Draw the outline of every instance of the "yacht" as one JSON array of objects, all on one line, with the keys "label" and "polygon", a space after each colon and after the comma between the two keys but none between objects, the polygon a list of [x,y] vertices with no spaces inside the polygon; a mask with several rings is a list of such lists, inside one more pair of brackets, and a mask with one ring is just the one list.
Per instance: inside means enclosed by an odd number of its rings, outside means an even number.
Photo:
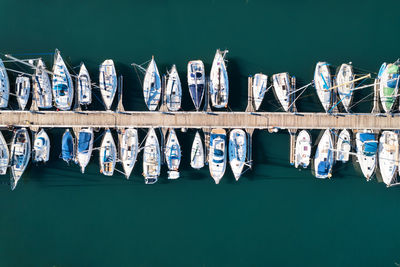
[{"label": "yacht", "polygon": [[62,147],[61,158],[68,163],[72,160],[76,159],[75,158],[75,144],[74,139],[69,129],[68,130],[67,128],[62,137]]},{"label": "yacht", "polygon": [[376,157],[378,146],[378,142],[377,142],[375,134],[373,134],[371,130],[365,130],[356,134],[356,142],[357,158],[360,165],[362,171],[368,182],[372,177],[375,171],[376,165]]},{"label": "yacht", "polygon": [[174,130],[175,129],[169,129],[169,134],[165,148],[165,157],[169,171],[168,172],[168,179],[175,179],[179,178],[179,167],[181,160],[181,148],[176,134]]},{"label": "yacht", "polygon": [[107,176],[112,176],[114,172],[116,161],[117,152],[115,143],[110,130],[108,129],[107,129],[103,137],[100,149],[100,153],[99,157],[100,163],[100,172]]},{"label": "yacht", "polygon": [[8,146],[6,142],[2,133],[0,131],[0,175],[4,175],[6,174],[10,158]]},{"label": "yacht", "polygon": [[133,169],[136,162],[137,157],[139,150],[138,146],[139,144],[138,137],[138,133],[137,129],[131,128],[125,128],[122,133],[121,140],[119,148],[120,148],[120,153],[121,161],[124,171],[126,178],[129,179],[129,177]]},{"label": "yacht", "polygon": [[9,81],[6,69],[2,60],[0,58],[0,108],[6,108],[8,105],[8,103],[10,87]]},{"label": "yacht", "polygon": [[31,154],[31,144],[29,134],[26,128],[22,128],[15,131],[12,142],[11,147],[11,166],[12,175],[10,181],[11,189],[14,190],[17,184],[25,170],[29,162]]},{"label": "yacht", "polygon": [[343,163],[348,161],[349,159],[350,152],[351,148],[351,138],[350,133],[347,129],[343,129],[339,134],[336,146],[336,161],[342,161]]},{"label": "yacht", "polygon": [[197,169],[201,169],[203,166],[204,168],[205,161],[205,157],[203,143],[200,135],[197,131],[192,145],[191,154],[191,160],[190,164],[192,168]]},{"label": "yacht", "polygon": [[205,90],[205,71],[203,62],[200,60],[193,60],[188,63],[187,70],[187,75],[189,91],[196,110],[199,111],[204,94]]},{"label": "yacht", "polygon": [[228,76],[224,59],[225,56],[228,51],[220,51],[219,48],[216,52],[211,69],[210,76],[210,92],[209,92],[211,99],[212,106],[216,108],[226,108],[228,104],[229,90],[229,85]]},{"label": "yacht", "polygon": [[117,87],[117,76],[113,60],[109,59],[107,59],[100,65],[99,78],[99,82],[100,90],[105,106],[107,110],[110,110],[114,98],[116,93]]},{"label": "yacht", "polygon": [[158,139],[156,134],[153,128],[151,128],[146,139],[143,155],[143,175],[145,179],[145,184],[152,184],[156,183],[160,174],[161,163],[160,154],[160,147]]},{"label": "yacht", "polygon": [[89,73],[84,63],[82,63],[80,67],[80,71],[79,71],[77,84],[78,92],[78,101],[80,105],[90,105],[92,101],[92,94],[91,81]]},{"label": "yacht", "polygon": [[346,112],[350,112],[350,106],[352,102],[353,96],[354,84],[353,79],[354,81],[354,74],[352,65],[348,64],[342,64],[340,67],[336,77],[336,81],[338,94],[341,102]]},{"label": "yacht", "polygon": [[226,131],[223,129],[213,129],[210,134],[210,139],[209,162],[209,167],[211,175],[217,185],[219,183],[225,172],[226,168],[226,162],[227,158],[226,154]]},{"label": "yacht", "polygon": [[47,109],[51,108],[53,103],[52,92],[52,88],[49,76],[46,71],[46,67],[42,59],[38,59],[37,65],[35,71],[35,73],[32,79],[33,99],[37,104],[38,108]]},{"label": "yacht", "polygon": [[378,154],[378,160],[380,172],[382,176],[383,181],[388,187],[392,185],[396,175],[397,175],[397,167],[399,159],[399,143],[398,136],[395,132],[391,131],[383,131],[379,139]]},{"label": "yacht", "polygon": [[55,55],[53,69],[53,86],[52,90],[56,108],[62,110],[69,110],[73,101],[74,91],[73,83],[69,72],[58,50],[56,50]]},{"label": "yacht", "polygon": [[46,132],[42,129],[36,134],[35,135],[33,149],[33,162],[38,163],[38,162],[42,162],[44,163],[48,161],[49,159],[51,145],[50,147],[50,141],[49,137]]},{"label": "yacht", "polygon": [[238,181],[243,171],[244,166],[246,162],[247,147],[247,143],[246,132],[241,129],[234,129],[230,131],[229,138],[229,147],[228,151],[229,155],[229,162],[236,181]]},{"label": "yacht", "polygon": [[307,168],[310,162],[311,152],[311,137],[308,131],[304,130],[300,131],[296,139],[295,154],[295,167],[297,168],[300,166],[304,168]]},{"label": "yacht", "polygon": [[295,94],[293,89],[291,85],[291,79],[288,73],[284,73],[275,74],[272,76],[274,93],[285,112],[292,111],[293,109],[293,105],[292,103],[294,99]]},{"label": "yacht", "polygon": [[91,128],[82,128],[79,132],[78,137],[77,144],[77,153],[76,160],[79,164],[81,168],[81,172],[84,173],[85,169],[88,164],[90,160],[93,149],[94,136],[93,129]]},{"label": "yacht", "polygon": [[252,84],[253,102],[255,110],[257,111],[260,107],[267,89],[268,80],[268,76],[264,74],[260,73],[258,73],[254,75]]},{"label": "yacht", "polygon": [[24,110],[29,100],[31,87],[29,78],[25,76],[19,75],[16,79],[16,95],[18,104],[21,110]]},{"label": "yacht", "polygon": [[316,178],[320,178],[323,179],[327,178],[331,178],[332,173],[332,169],[334,161],[333,151],[333,143],[331,133],[328,128],[324,133],[320,140],[315,154],[314,163],[314,169]]},{"label": "yacht", "polygon": [[181,108],[182,88],[180,79],[175,65],[173,65],[169,73],[166,88],[166,104],[169,111],[177,111]]},{"label": "yacht", "polygon": [[160,101],[161,93],[161,82],[160,75],[154,58],[153,56],[147,68],[144,79],[143,86],[144,99],[147,106],[150,111],[155,111],[157,108]]},{"label": "yacht", "polygon": [[383,108],[386,113],[392,112],[395,103],[398,95],[399,81],[399,62],[392,63],[394,64],[389,64],[383,63],[381,67],[378,75],[379,83],[379,91],[381,103]]},{"label": "yacht", "polygon": [[316,65],[314,76],[314,85],[321,103],[326,112],[328,112],[331,106],[331,98],[332,96],[331,91],[332,83],[330,71],[329,66],[329,64],[325,62],[318,62]]}]

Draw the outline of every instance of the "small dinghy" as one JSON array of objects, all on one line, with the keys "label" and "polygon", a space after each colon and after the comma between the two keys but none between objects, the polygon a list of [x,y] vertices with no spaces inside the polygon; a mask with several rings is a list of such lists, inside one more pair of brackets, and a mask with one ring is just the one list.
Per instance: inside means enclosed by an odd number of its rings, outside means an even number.
[{"label": "small dinghy", "polygon": [[84,64],[82,63],[80,67],[77,84],[78,94],[78,100],[80,105],[90,105],[92,101],[92,94],[91,81],[89,73]]},{"label": "small dinghy", "polygon": [[52,107],[52,88],[49,76],[47,72],[45,71],[46,67],[42,59],[39,59],[35,71],[35,73],[32,79],[33,97],[33,101],[35,101],[38,107],[39,108],[48,109]]},{"label": "small dinghy", "polygon": [[58,50],[56,50],[55,55],[53,69],[53,74],[54,72],[52,83],[53,81],[53,96],[55,101],[55,105],[57,109],[64,110],[70,110],[73,99],[74,93],[74,89],[71,77],[69,72]]},{"label": "small dinghy", "polygon": [[311,150],[311,137],[308,131],[304,130],[300,131],[296,139],[295,154],[295,168],[297,168],[300,166],[304,168],[307,168],[310,162]]},{"label": "small dinghy", "polygon": [[314,76],[314,85],[321,103],[325,111],[328,112],[331,106],[331,91],[332,83],[331,76],[329,68],[329,64],[325,62],[318,62],[316,65]]},{"label": "small dinghy", "polygon": [[16,95],[18,104],[21,110],[24,110],[26,106],[30,96],[31,85],[30,84],[30,79],[27,77],[19,75],[16,79]]},{"label": "small dinghy", "polygon": [[0,108],[6,108],[8,105],[9,94],[10,88],[8,76],[3,62],[0,58]]},{"label": "small dinghy", "polygon": [[243,171],[244,165],[246,161],[247,145],[247,143],[246,132],[240,129],[235,129],[230,132],[229,137],[229,162],[236,181],[238,181]]},{"label": "small dinghy", "polygon": [[264,74],[260,73],[256,73],[253,79],[252,87],[253,99],[253,104],[256,111],[259,109],[264,98],[265,93],[267,89],[268,80],[268,76]]},{"label": "small dinghy", "polygon": [[114,172],[116,161],[116,154],[117,156],[116,146],[110,130],[108,129],[107,129],[105,134],[104,134],[100,149],[100,158],[99,156],[100,164],[100,172],[107,176],[112,176]]},{"label": "small dinghy", "polygon": [[168,78],[166,88],[166,104],[169,111],[177,111],[181,108],[182,88],[180,79],[175,65],[173,65],[168,76]]},{"label": "small dinghy", "polygon": [[144,99],[147,106],[150,111],[152,111],[156,110],[160,101],[161,93],[161,81],[159,73],[154,57],[153,56],[147,68],[144,79],[143,86]]},{"label": "small dinghy", "polygon": [[351,148],[351,143],[350,145],[351,139],[350,133],[348,130],[344,129],[339,134],[336,146],[336,161],[342,161],[343,163],[348,161]]},{"label": "small dinghy", "polygon": [[291,111],[293,108],[292,102],[293,102],[295,94],[293,89],[291,85],[291,79],[288,73],[278,73],[280,74],[275,74],[272,76],[274,93],[279,102],[283,108],[285,112]]},{"label": "small dinghy", "polygon": [[8,146],[4,138],[2,133],[0,131],[0,175],[5,175],[7,171],[8,166],[10,157],[9,152]]},{"label": "small dinghy", "polygon": [[36,134],[35,135],[33,149],[33,162],[37,163],[41,162],[46,163],[49,159],[51,145],[50,147],[50,140],[46,132],[42,129]]},{"label": "small dinghy", "polygon": [[378,156],[379,158],[378,163],[379,161],[379,167],[383,182],[388,186],[388,187],[392,185],[394,179],[397,172],[397,166],[399,158],[399,143],[398,136],[395,132],[391,131],[383,131],[379,140]]},{"label": "small dinghy", "polygon": [[26,128],[16,130],[14,134],[11,147],[11,167],[12,175],[10,179],[11,189],[14,190],[17,184],[25,170],[29,162],[31,154],[31,144],[29,134]]},{"label": "small dinghy", "polygon": [[324,133],[320,140],[315,154],[314,163],[314,169],[316,178],[324,179],[327,178],[331,178],[332,173],[332,169],[334,161],[333,151],[333,142],[330,130],[328,128]]},{"label": "small dinghy", "polygon": [[114,98],[116,93],[117,87],[117,77],[115,68],[113,60],[109,59],[107,59],[100,65],[99,78],[99,83],[101,95],[107,110],[110,110]]},{"label": "small dinghy", "polygon": [[91,128],[84,128],[79,131],[77,143],[77,154],[76,159],[79,164],[81,168],[81,172],[84,173],[85,169],[88,164],[90,160],[93,149],[93,144],[94,136],[93,129]]},{"label": "small dinghy", "polygon": [[399,62],[394,62],[396,63],[390,64],[383,63],[380,70],[378,75],[379,83],[379,90],[381,103],[384,110],[387,113],[391,112],[396,101],[398,95],[399,81]]},{"label": "small dinghy", "polygon": [[354,74],[352,65],[346,64],[342,64],[339,69],[336,79],[337,89],[340,100],[346,112],[350,112],[350,105],[352,101],[353,98],[354,82],[352,82],[354,79]]},{"label": "small dinghy", "polygon": [[62,137],[62,147],[61,158],[69,164],[69,162],[75,158],[75,144],[74,139],[69,129],[68,130],[67,128]]},{"label": "small dinghy", "polygon": [[197,111],[199,111],[201,105],[205,90],[205,71],[203,62],[200,60],[189,61],[187,68],[187,76],[189,91],[194,105]]},{"label": "small dinghy", "polygon": [[192,145],[191,154],[191,160],[190,164],[192,168],[197,169],[201,169],[203,166],[204,168],[205,160],[204,149],[202,140],[198,131],[196,134]]},{"label": "small dinghy", "polygon": [[132,128],[126,128],[122,133],[120,145],[119,150],[120,148],[120,156],[125,175],[128,180],[136,162],[137,156],[139,151],[138,147],[139,143],[138,138],[138,132],[136,129]]},{"label": "small dinghy", "polygon": [[160,147],[158,139],[156,134],[153,128],[151,128],[146,139],[143,155],[143,175],[145,179],[145,184],[152,184],[156,183],[160,174],[161,161],[160,154]]},{"label": "small dinghy", "polygon": [[216,52],[211,69],[210,76],[210,94],[212,106],[216,108],[226,108],[228,104],[229,89],[229,85],[228,76],[225,64],[224,57],[228,51],[224,51],[222,52],[218,49]]},{"label": "small dinghy", "polygon": [[356,140],[357,158],[360,165],[362,171],[368,182],[372,177],[376,168],[376,156],[378,147],[378,143],[376,140],[375,134],[373,134],[371,130],[364,130],[364,132],[358,132],[356,135]]},{"label": "small dinghy", "polygon": [[226,154],[226,131],[223,129],[213,129],[210,134],[210,140],[209,161],[209,165],[210,173],[216,184],[220,184],[219,183],[225,172],[226,168],[226,162],[227,158]]},{"label": "small dinghy", "polygon": [[179,167],[181,159],[181,148],[176,134],[174,130],[175,129],[170,129],[165,149],[165,156],[168,168],[169,169],[168,174],[168,179],[175,179],[179,178]]}]

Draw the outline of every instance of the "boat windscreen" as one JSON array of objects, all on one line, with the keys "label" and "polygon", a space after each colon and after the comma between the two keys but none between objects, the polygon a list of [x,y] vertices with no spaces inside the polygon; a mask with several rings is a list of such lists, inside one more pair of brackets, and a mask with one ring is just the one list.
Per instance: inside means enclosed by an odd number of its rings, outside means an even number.
[{"label": "boat windscreen", "polygon": [[223,155],[223,151],[219,149],[215,149],[214,154],[219,157],[222,157]]},{"label": "boat windscreen", "polygon": [[80,132],[79,135],[78,152],[87,152],[88,150],[91,138],[92,135],[90,133],[86,132]]},{"label": "boat windscreen", "polygon": [[65,96],[66,94],[67,89],[68,91],[68,87],[64,84],[59,84],[57,85],[56,85],[55,89],[60,92],[57,93],[61,96]]}]

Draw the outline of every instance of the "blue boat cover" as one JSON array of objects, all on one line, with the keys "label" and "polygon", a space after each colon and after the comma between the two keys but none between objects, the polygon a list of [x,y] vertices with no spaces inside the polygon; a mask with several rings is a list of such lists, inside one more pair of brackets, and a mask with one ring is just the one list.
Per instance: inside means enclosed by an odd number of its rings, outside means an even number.
[{"label": "blue boat cover", "polygon": [[377,150],[378,146],[378,143],[376,142],[367,142],[369,143],[365,143],[364,148],[364,153],[367,154],[375,154]]},{"label": "blue boat cover", "polygon": [[330,167],[330,165],[328,161],[327,160],[325,161],[321,161],[318,166],[318,174],[321,175],[328,175]]},{"label": "blue boat cover", "polygon": [[369,141],[374,141],[375,139],[375,135],[372,133],[361,133],[360,136],[360,141],[364,143],[364,142]]},{"label": "blue boat cover", "polygon": [[387,82],[387,86],[391,88],[396,88],[396,85],[398,85],[398,80],[399,74],[393,74],[391,79]]},{"label": "blue boat cover", "polygon": [[79,135],[78,152],[86,152],[88,151],[91,138],[92,135],[90,133],[86,132],[80,132]]},{"label": "blue boat cover", "polygon": [[63,136],[62,141],[62,156],[63,160],[67,161],[72,160],[73,156],[73,139],[71,134],[68,130]]}]

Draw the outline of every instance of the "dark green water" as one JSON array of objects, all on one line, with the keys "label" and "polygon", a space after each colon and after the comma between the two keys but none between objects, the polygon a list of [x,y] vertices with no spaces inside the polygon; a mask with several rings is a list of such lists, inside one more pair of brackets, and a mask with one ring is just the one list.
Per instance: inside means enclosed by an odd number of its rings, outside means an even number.
[{"label": "dark green water", "polygon": [[[119,174],[111,178],[99,175],[98,152],[94,155],[85,175],[81,175],[77,166],[67,166],[59,159],[61,130],[48,130],[52,142],[52,159],[46,167],[30,167],[15,191],[9,192],[8,177],[1,178],[0,193],[0,266],[396,266],[400,261],[400,234],[399,230],[400,208],[400,193],[398,188],[386,189],[384,185],[375,182],[366,183],[357,166],[341,164],[335,166],[334,179],[323,181],[315,179],[308,170],[296,170],[288,164],[289,138],[285,132],[274,134],[256,131],[254,137],[254,170],[245,174],[236,184],[229,168],[219,186],[215,185],[206,168],[198,172],[189,168],[189,149],[195,132],[178,133],[183,147],[182,179],[167,182],[165,167],[160,183],[153,186],[143,185],[140,159],[132,179],[127,181]],[[245,109],[247,75],[262,72],[269,74],[287,71],[298,78],[299,86],[312,80],[315,63],[323,59],[335,65],[350,61],[356,66],[375,72],[383,61],[394,61],[398,56],[399,40],[399,3],[395,1],[333,1],[285,1],[281,3],[260,1],[108,1],[2,1],[0,16],[3,23],[0,53],[48,53],[59,47],[67,62],[74,67],[84,60],[96,81],[98,65],[106,58],[115,59],[118,72],[125,77],[125,108],[132,110],[145,110],[139,82],[129,63],[141,63],[155,55],[161,72],[175,62],[184,81],[187,60],[201,58],[209,71],[216,48],[230,49],[228,68],[231,86],[230,107],[234,110]],[[323,111],[311,87],[298,102],[300,111]],[[262,109],[274,112],[278,105],[269,93]],[[372,105],[363,102],[354,110],[368,112]],[[183,106],[187,110],[193,107],[186,91]],[[367,96],[370,91],[357,93],[356,100]],[[49,55],[45,59],[48,66],[52,60]]]}]

